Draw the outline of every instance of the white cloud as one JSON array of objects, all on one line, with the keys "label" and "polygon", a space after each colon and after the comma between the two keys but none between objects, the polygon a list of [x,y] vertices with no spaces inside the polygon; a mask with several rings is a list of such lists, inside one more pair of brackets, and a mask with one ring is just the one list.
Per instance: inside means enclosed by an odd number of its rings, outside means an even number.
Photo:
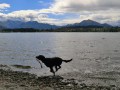
[{"label": "white cloud", "polygon": [[15,18],[13,19],[17,18],[18,19],[19,17],[20,20],[27,21],[36,21],[44,23],[49,23],[55,19],[49,18],[47,14],[43,14],[41,13],[37,10],[22,10],[20,11],[16,11],[8,14],[7,16],[10,20],[11,17],[12,19]]},{"label": "white cloud", "polygon": [[120,6],[120,0],[83,0],[85,1],[81,0],[63,0],[65,1],[61,0],[54,0],[54,3],[47,9],[38,10],[40,11],[38,12],[45,13],[60,14],[70,13],[69,14],[73,13],[80,14],[80,17],[74,18],[73,19],[69,18],[68,18],[58,21],[60,25],[61,24],[65,24],[70,23],[79,22],[86,19],[91,19],[95,20],[99,22],[105,23],[116,24],[116,22],[120,21],[120,10],[119,12]]},{"label": "white cloud", "polygon": [[43,9],[43,10],[47,11],[45,12],[50,11],[58,13],[60,12],[63,13],[77,13],[83,11],[98,11],[99,9],[99,11],[103,10],[118,9],[120,8],[120,0],[103,0],[105,1],[101,0],[83,0],[85,1],[81,0],[63,0],[65,1],[61,0],[55,0],[53,4],[48,8],[50,9],[45,10],[47,9]]},{"label": "white cloud", "polygon": [[10,8],[10,4],[5,3],[1,3],[0,6],[0,10],[7,9],[5,8]]},{"label": "white cloud", "polygon": [[[0,18],[4,18],[5,20],[10,19],[16,20],[31,21],[36,21],[40,22],[53,24],[60,25],[76,23],[86,19],[90,19],[95,20],[102,23],[119,24],[120,20],[120,10],[119,12],[120,6],[120,0],[83,0],[85,1],[81,0],[54,0],[54,1],[50,6],[49,8],[36,10],[24,10],[16,11],[6,14],[0,13]],[[67,18],[59,19],[60,18],[55,19],[54,17],[50,18],[49,15],[49,13],[55,15],[68,14],[68,16]],[[0,5],[0,9],[4,9],[10,7],[10,5],[8,4],[5,5],[5,2],[4,4]],[[69,13],[70,14],[73,13],[79,15],[78,17],[69,17]],[[44,3],[44,2],[40,0],[39,3]]]},{"label": "white cloud", "polygon": [[54,24],[53,22],[57,21],[57,19],[52,18],[48,18],[50,17],[46,14],[43,14],[41,13],[37,10],[19,10],[21,11],[16,11],[6,14],[0,13],[0,19],[1,21],[12,20],[25,21],[25,22],[28,21],[37,21],[41,23],[45,23]]}]

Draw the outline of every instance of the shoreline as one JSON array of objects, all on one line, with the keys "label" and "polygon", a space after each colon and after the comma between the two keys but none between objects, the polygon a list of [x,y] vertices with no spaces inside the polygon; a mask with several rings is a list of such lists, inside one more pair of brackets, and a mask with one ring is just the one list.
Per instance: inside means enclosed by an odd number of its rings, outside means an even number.
[{"label": "shoreline", "polygon": [[15,89],[20,90],[72,90],[76,89],[76,90],[80,88],[75,81],[71,79],[72,80],[65,80],[63,77],[59,76],[43,76],[39,77],[36,75],[28,73],[17,71],[6,70],[0,69],[0,90],[17,90]]},{"label": "shoreline", "polygon": [[82,83],[81,81],[81,83],[77,80],[73,78],[69,79],[67,79],[62,76],[43,76],[39,77],[36,75],[28,73],[18,71],[6,70],[0,69],[0,90],[105,90],[120,89],[120,88],[114,85],[107,86],[95,85],[96,84],[89,85],[85,84],[87,83]]}]

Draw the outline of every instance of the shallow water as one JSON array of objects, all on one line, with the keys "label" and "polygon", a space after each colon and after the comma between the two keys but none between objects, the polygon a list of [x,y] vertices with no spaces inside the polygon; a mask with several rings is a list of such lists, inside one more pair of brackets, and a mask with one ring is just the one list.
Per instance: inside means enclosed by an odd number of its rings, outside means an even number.
[{"label": "shallow water", "polygon": [[[75,72],[81,74],[90,74],[95,75],[101,73],[105,73],[114,72],[117,77],[119,77],[120,69],[120,33],[0,33],[0,64],[8,65],[14,70],[18,70],[37,74],[38,75],[51,75],[51,73],[49,73],[49,69],[47,68],[43,65],[42,69],[37,61],[36,62],[35,56],[40,55],[38,54],[44,55],[47,57],[52,57],[56,56],[60,57],[64,59],[69,59],[73,58],[73,61],[69,63],[63,63],[62,65],[62,69],[57,72],[57,74],[65,74]],[[30,66],[33,68],[31,69],[20,69],[10,66],[13,65],[21,65]]]}]

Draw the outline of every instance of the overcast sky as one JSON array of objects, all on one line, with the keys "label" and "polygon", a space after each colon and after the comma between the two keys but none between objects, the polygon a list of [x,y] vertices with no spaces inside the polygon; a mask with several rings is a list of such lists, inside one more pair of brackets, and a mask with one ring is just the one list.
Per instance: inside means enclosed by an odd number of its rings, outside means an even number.
[{"label": "overcast sky", "polygon": [[120,25],[120,0],[0,0],[0,21],[9,20],[14,20],[31,21],[37,21],[43,23],[48,23],[52,24],[61,25],[68,24],[77,23],[83,20],[90,19],[103,23],[108,23],[114,25]]}]

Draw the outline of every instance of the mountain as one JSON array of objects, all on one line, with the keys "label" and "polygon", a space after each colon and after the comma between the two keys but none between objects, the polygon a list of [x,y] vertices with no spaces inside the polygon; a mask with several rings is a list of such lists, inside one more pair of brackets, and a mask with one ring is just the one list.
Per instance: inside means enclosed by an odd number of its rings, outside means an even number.
[{"label": "mountain", "polygon": [[106,23],[105,23],[103,24],[102,25],[102,26],[107,27],[114,27]]},{"label": "mountain", "polygon": [[57,26],[43,23],[39,23],[35,21],[28,21],[30,22],[26,22],[22,24],[23,29],[24,28],[28,28],[41,29],[56,29],[57,27]]},{"label": "mountain", "polygon": [[6,28],[12,29],[19,28],[28,28],[41,29],[56,29],[57,27],[57,26],[43,23],[39,23],[36,21],[30,21],[26,22],[18,21],[7,20],[9,21],[4,21],[3,24]]},{"label": "mountain", "polygon": [[0,27],[0,31],[4,29],[5,29],[5,26],[4,28],[1,24]]},{"label": "mountain", "polygon": [[[26,22],[18,21],[6,20],[8,21],[1,21],[0,24],[0,30],[5,29],[3,28],[14,29],[19,28],[17,29],[22,28],[30,28],[42,30],[43,29],[54,29],[61,28],[59,26],[47,24],[45,23],[39,23],[36,21],[30,21]],[[98,22],[91,20],[87,19],[89,20],[84,20],[79,23],[72,24],[65,26],[63,26],[63,28],[66,27],[71,27],[75,28],[80,27],[112,27],[112,26],[106,23],[102,24]]]},{"label": "mountain", "polygon": [[8,20],[9,21],[4,21],[3,23],[5,27],[10,29],[21,28],[22,27],[21,24],[25,22],[18,21],[14,21]]},{"label": "mountain", "polygon": [[5,29],[5,28],[2,22],[0,22],[0,31],[4,29]]},{"label": "mountain", "polygon": [[99,23],[95,21],[91,20],[87,19],[89,20],[84,20],[79,23],[71,24],[72,25],[67,25],[67,27],[112,27],[112,26],[106,23],[104,24]]},{"label": "mountain", "polygon": [[78,23],[78,25],[83,26],[101,26],[101,24],[95,21],[89,20],[83,20],[82,22]]}]

